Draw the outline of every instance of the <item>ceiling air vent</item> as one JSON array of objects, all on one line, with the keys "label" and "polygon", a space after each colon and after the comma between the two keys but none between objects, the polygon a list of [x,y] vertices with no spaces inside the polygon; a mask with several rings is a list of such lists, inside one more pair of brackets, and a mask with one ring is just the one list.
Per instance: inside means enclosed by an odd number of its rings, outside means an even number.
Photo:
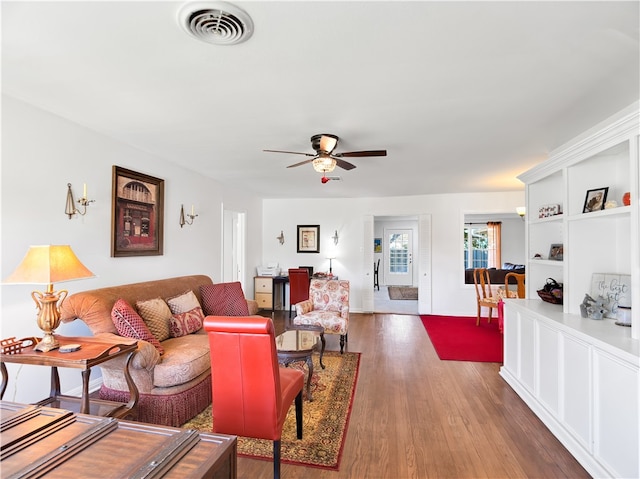
[{"label": "ceiling air vent", "polygon": [[192,2],[183,6],[179,13],[179,21],[182,27],[190,34],[196,38],[205,42],[218,45],[234,45],[245,41],[250,38],[253,32],[253,22],[247,13],[235,6],[224,2]]}]

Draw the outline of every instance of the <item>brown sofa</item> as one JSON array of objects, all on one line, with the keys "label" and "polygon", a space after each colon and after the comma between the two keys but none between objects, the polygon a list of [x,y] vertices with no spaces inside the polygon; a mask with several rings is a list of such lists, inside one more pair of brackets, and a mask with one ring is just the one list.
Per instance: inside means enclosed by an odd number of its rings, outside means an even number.
[{"label": "brown sofa", "polygon": [[[211,378],[208,337],[202,329],[195,333],[162,341],[163,355],[148,341],[138,341],[138,350],[131,363],[130,373],[141,395],[138,404],[138,421],[173,426],[179,426],[205,409],[211,403]],[[68,297],[61,307],[62,322],[67,322],[79,319],[85,322],[95,336],[118,338],[118,333],[111,317],[112,309],[117,300],[123,299],[135,308],[136,302],[159,298],[166,299],[192,290],[202,306],[200,286],[213,284],[211,279],[204,275],[193,275],[103,288],[76,293]],[[127,402],[129,398],[129,390],[123,372],[126,358],[116,358],[101,365],[103,381],[99,394],[102,399]],[[254,300],[247,300],[250,314],[256,314],[258,307]]]}]

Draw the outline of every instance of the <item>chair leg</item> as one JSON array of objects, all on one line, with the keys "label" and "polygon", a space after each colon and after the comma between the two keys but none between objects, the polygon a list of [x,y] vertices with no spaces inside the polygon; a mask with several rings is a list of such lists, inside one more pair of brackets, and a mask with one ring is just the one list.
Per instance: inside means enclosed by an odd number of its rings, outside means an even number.
[{"label": "chair leg", "polygon": [[296,397],[295,400],[296,425],[297,433],[297,438],[300,440],[303,436],[303,401],[302,390]]},{"label": "chair leg", "polygon": [[274,479],[280,479],[280,465],[281,441],[276,439],[273,443],[273,449],[274,471]]},{"label": "chair leg", "polygon": [[481,312],[481,307],[479,304],[477,307],[477,317],[476,326],[479,326],[480,322]]},{"label": "chair leg", "polygon": [[343,354],[344,352],[344,347],[346,335],[340,335],[340,353]]}]

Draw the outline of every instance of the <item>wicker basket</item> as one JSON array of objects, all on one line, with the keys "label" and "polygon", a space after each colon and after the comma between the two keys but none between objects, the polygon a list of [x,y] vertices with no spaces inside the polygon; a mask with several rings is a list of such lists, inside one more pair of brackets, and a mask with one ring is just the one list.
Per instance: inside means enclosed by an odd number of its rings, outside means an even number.
[{"label": "wicker basket", "polygon": [[[537,290],[537,292],[541,299],[546,302],[554,304],[558,304],[562,305],[563,303],[563,298],[562,296],[558,297],[556,296],[551,292],[546,291],[543,289],[539,289],[541,290]],[[562,294],[562,290],[560,290],[560,294]]]}]

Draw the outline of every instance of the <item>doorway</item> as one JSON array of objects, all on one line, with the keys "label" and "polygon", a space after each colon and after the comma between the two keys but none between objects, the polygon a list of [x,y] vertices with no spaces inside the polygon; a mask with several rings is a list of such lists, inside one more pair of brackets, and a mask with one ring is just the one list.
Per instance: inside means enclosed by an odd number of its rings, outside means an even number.
[{"label": "doorway", "polygon": [[232,282],[239,281],[245,291],[245,217],[245,213],[228,210],[223,210],[223,246],[221,266],[222,266],[222,282]]},{"label": "doorway", "polygon": [[383,284],[387,285],[402,286],[413,286],[413,230],[409,228],[405,229],[385,229],[385,238],[383,242],[384,256],[384,276]]}]

